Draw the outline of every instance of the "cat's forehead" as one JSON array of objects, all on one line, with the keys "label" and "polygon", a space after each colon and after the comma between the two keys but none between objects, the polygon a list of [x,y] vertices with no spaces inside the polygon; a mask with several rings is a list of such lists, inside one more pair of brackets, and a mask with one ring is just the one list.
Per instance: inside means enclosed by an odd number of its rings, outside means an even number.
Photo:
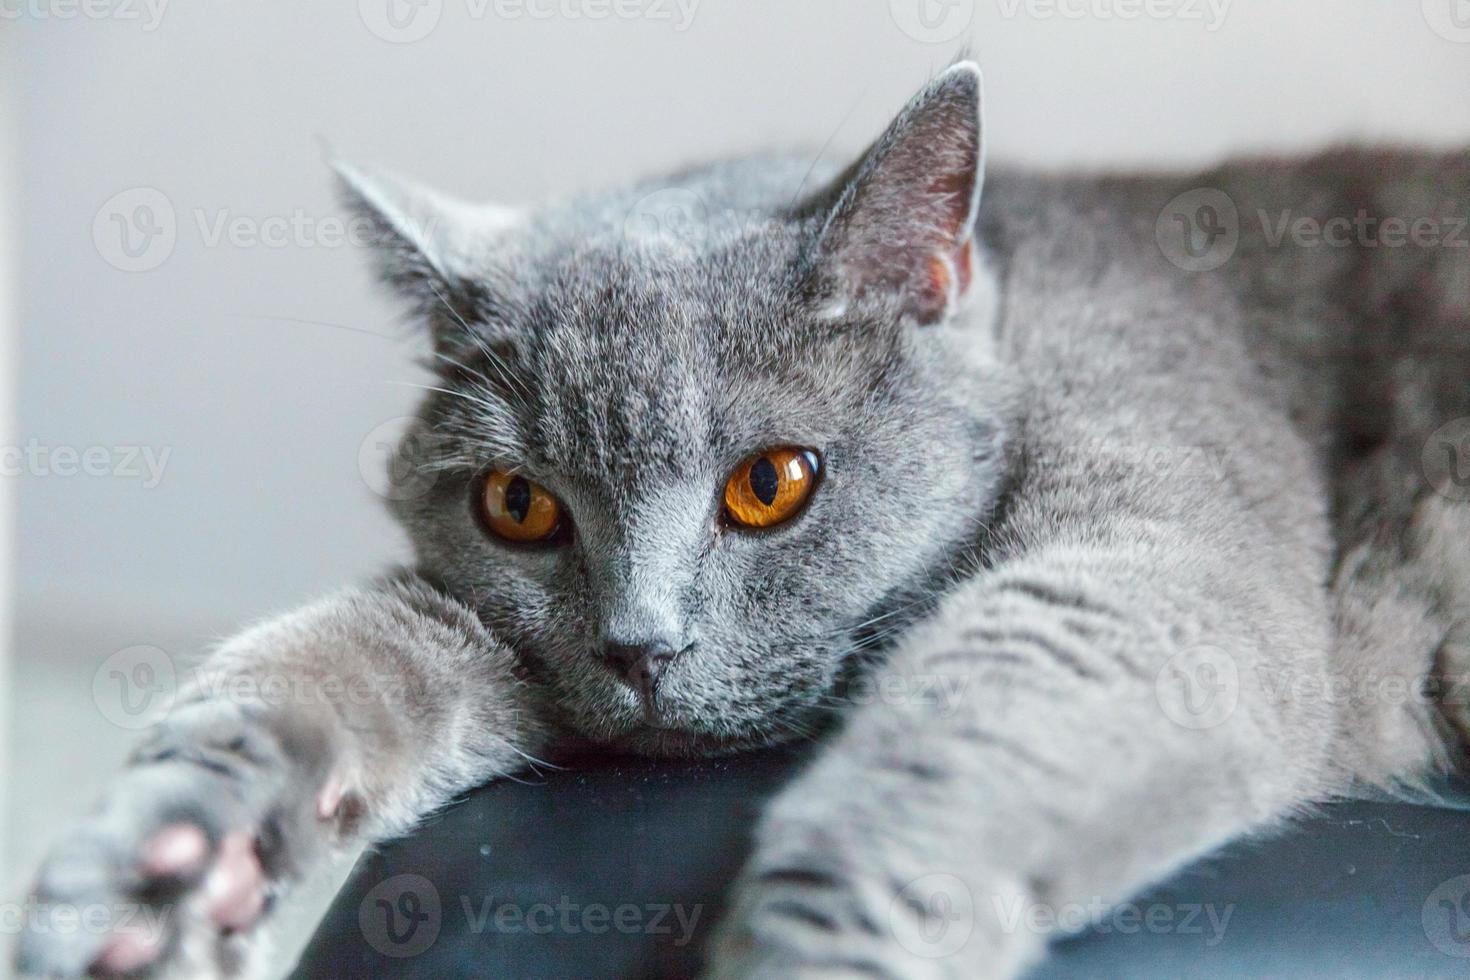
[{"label": "cat's forehead", "polygon": [[803,314],[779,296],[779,287],[752,274],[732,274],[731,263],[666,254],[583,251],[572,262],[547,272],[529,311],[531,322],[520,338],[516,360],[537,396],[536,410],[527,421],[532,451],[550,467],[595,478],[637,470],[650,474],[692,476],[727,463],[731,456],[829,426],[840,407],[813,390],[813,376],[833,380],[831,365],[805,372],[803,363],[821,352],[795,339]]},{"label": "cat's forehead", "polygon": [[711,365],[694,328],[698,313],[687,300],[654,301],[655,293],[610,289],[573,303],[559,296],[529,349],[525,362],[538,392],[539,409],[530,421],[537,455],[560,470],[595,474],[622,468],[636,460],[644,470],[679,468],[710,441]]}]

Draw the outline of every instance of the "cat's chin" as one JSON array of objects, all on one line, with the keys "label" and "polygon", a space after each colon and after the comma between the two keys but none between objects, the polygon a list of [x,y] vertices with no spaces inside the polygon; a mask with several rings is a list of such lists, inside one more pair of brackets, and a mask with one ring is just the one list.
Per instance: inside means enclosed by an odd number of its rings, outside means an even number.
[{"label": "cat's chin", "polygon": [[774,745],[781,740],[754,731],[738,735],[715,735],[682,729],[639,725],[616,736],[606,744],[618,750],[642,755],[683,758],[706,757],[731,754]]}]

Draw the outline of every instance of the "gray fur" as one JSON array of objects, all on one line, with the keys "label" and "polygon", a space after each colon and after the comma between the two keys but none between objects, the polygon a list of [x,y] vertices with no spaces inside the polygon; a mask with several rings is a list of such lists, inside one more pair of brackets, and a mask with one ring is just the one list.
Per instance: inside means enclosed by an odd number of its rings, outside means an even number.
[{"label": "gray fur", "polygon": [[[858,165],[839,175],[776,158],[725,163],[618,192],[526,212],[459,208],[384,177],[344,168],[350,202],[380,224],[382,273],[431,331],[439,380],[402,450],[419,488],[394,506],[418,548],[414,576],[331,599],[234,639],[212,661],[224,674],[305,676],[342,667],[329,650],[388,679],[371,699],[316,712],[201,700],[158,736],[191,747],[165,763],[144,751],[97,817],[61,846],[39,889],[51,895],[132,887],[126,877],[75,875],[92,846],[127,855],[160,819],[160,797],[192,805],[206,828],[283,813],[286,860],[267,869],[282,888],[324,840],[398,830],[452,794],[575,740],[659,753],[706,754],[795,737],[841,721],[817,762],[772,804],[710,961],[712,976],[1011,977],[1041,955],[1047,936],[1016,927],[1004,909],[1119,901],[1189,858],[1364,784],[1394,790],[1459,765],[1465,706],[1400,695],[1390,682],[1453,684],[1470,656],[1470,505],[1427,479],[1420,455],[1441,425],[1470,414],[1470,249],[1281,246],[1256,214],[1420,216],[1470,203],[1470,156],[1341,152],[1299,162],[1252,161],[1201,174],[1110,178],[991,174],[975,235],[982,257],[969,288],[924,293],[936,258],[955,276],[966,257],[979,178],[978,73],[961,64],[929,85]],[[768,533],[740,535],[718,524],[719,488],[743,456],[777,444],[818,448],[825,478],[800,518]],[[575,525],[562,547],[512,548],[487,535],[471,514],[475,476],[491,465],[517,469],[559,495]],[[1175,195],[1202,186],[1224,191],[1240,211],[1240,245],[1219,269],[1188,273],[1167,261],[1154,234]],[[660,729],[597,656],[609,638],[685,647],[660,684]],[[1199,656],[1234,670],[1235,710],[1202,726],[1177,710]],[[344,776],[356,802],[350,827],[295,816],[329,772]],[[197,726],[210,709],[266,746],[242,764]],[[207,807],[221,774],[189,760],[221,752],[248,812],[232,816]],[[932,948],[938,891],[974,930],[956,950]],[[229,974],[240,951],[194,937],[187,968]],[[696,205],[673,233],[638,221],[650,196]],[[87,953],[33,941],[33,962],[75,972]],[[170,795],[140,798],[131,786],[169,779]]]}]

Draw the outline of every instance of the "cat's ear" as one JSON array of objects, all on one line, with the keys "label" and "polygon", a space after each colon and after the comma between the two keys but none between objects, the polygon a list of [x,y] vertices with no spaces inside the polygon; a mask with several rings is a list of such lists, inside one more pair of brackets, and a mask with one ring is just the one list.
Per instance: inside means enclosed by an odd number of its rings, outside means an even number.
[{"label": "cat's ear", "polygon": [[902,316],[924,326],[945,319],[968,288],[974,272],[973,235],[983,176],[981,73],[974,62],[958,62],[921,89],[861,159],[843,175],[825,197],[825,217],[813,254],[818,300],[825,315],[841,316],[852,304],[874,299],[896,306]]},{"label": "cat's ear", "polygon": [[346,207],[365,228],[378,275],[426,316],[450,314],[463,318],[488,279],[493,278],[496,252],[523,219],[522,211],[498,205],[465,203],[380,170],[333,160],[340,195]]}]

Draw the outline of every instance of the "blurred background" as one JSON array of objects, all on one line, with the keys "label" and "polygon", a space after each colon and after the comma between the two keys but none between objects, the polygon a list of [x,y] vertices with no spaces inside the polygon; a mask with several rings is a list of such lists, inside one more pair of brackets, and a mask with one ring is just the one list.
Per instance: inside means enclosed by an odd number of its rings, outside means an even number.
[{"label": "blurred background", "polygon": [[1470,145],[1470,0],[803,0],[351,0],[330,4],[195,4],[150,0],[0,0],[0,335],[18,359],[0,362],[0,506],[5,506],[0,624],[11,643],[0,708],[0,902],[19,897],[47,839],[89,804],[189,663],[214,637],[406,556],[381,500],[385,448],[414,399],[421,341],[370,282],[332,195],[323,149],[413,175],[459,196],[525,203],[725,154],[778,146],[843,157],[860,149],[927,77],[967,47],[985,69],[991,159],[1053,167],[1193,167],[1233,153],[1304,150],[1348,140]]}]

